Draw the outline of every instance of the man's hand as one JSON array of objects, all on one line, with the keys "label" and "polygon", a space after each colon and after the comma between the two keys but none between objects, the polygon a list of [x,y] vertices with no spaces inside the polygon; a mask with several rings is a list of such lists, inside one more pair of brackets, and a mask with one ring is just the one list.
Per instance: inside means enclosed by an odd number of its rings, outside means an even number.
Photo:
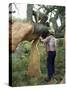
[{"label": "man's hand", "polygon": [[40,42],[43,42],[43,38],[41,36],[40,38]]}]

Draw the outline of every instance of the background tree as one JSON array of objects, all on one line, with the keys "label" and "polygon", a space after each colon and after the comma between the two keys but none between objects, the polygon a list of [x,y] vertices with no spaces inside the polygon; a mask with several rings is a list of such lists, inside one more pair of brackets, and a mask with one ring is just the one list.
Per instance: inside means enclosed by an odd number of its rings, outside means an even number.
[{"label": "background tree", "polygon": [[[45,5],[36,5],[39,6],[39,8],[37,8],[37,10],[35,11],[33,10],[34,14],[33,15],[34,15],[35,19],[36,22],[40,23],[45,25],[46,23],[45,23],[45,20],[46,22],[51,23],[53,24],[53,27],[55,32],[55,35],[56,37],[64,37],[64,32],[65,32],[65,7],[64,6],[48,6],[48,5],[46,6]],[[58,18],[60,20],[60,27],[57,22],[58,21]],[[34,4],[34,8],[36,8]],[[44,20],[44,19],[46,19]],[[46,18],[45,17],[46,17]]]},{"label": "background tree", "polygon": [[32,21],[32,17],[33,9],[33,4],[27,4],[27,19],[28,21]]}]

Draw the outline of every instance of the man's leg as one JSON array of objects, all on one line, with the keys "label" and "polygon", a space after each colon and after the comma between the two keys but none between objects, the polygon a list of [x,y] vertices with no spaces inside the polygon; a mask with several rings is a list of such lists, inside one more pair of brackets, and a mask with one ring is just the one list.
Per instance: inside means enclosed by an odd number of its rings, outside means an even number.
[{"label": "man's leg", "polygon": [[53,75],[55,72],[55,60],[56,52],[54,52],[53,55],[52,66]]},{"label": "man's leg", "polygon": [[53,70],[52,74],[56,73],[55,72],[55,60],[53,58],[52,63],[52,72]]},{"label": "man's leg", "polygon": [[52,69],[52,53],[50,52],[48,52],[47,64],[48,74],[48,79],[51,80],[53,72]]}]

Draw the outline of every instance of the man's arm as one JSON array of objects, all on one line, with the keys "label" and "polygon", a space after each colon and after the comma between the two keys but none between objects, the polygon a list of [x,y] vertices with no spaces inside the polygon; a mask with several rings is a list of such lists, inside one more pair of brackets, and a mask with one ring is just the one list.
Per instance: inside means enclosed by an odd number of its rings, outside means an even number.
[{"label": "man's arm", "polygon": [[41,36],[40,38],[41,42],[46,43],[50,38],[50,36],[46,37],[44,40]]},{"label": "man's arm", "polygon": [[40,36],[40,41],[44,43],[44,39],[41,37]]}]

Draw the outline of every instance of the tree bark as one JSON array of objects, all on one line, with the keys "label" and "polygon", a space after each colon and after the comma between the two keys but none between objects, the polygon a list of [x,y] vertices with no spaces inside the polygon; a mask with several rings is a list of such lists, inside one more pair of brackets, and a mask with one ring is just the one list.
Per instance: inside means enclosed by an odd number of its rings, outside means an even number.
[{"label": "tree bark", "polygon": [[27,7],[27,19],[28,21],[32,21],[32,17],[33,9],[33,4],[28,4]]}]

